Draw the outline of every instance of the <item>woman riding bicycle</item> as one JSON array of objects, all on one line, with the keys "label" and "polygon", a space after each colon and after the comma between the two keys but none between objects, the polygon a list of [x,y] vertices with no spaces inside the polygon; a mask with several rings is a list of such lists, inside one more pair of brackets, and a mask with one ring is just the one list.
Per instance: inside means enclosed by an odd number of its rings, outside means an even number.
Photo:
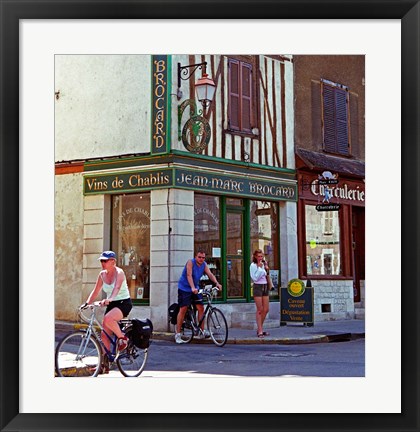
[{"label": "woman riding bicycle", "polygon": [[[102,289],[108,297],[100,302],[102,306],[107,306],[103,320],[103,328],[111,338],[114,334],[117,338],[117,350],[121,352],[126,349],[128,339],[122,332],[119,326],[118,322],[125,317],[127,317],[132,308],[132,304],[124,271],[120,268],[116,266],[116,254],[112,251],[104,251],[98,259],[101,263],[102,269],[98,276],[95,287],[87,299],[85,304],[91,304],[96,298]],[[110,350],[110,340],[102,331],[102,340],[107,349]]]}]

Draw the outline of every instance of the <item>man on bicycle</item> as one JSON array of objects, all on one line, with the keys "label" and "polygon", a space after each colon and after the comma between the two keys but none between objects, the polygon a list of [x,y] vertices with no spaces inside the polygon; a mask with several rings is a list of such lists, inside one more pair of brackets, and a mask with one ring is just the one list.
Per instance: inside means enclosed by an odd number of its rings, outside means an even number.
[{"label": "man on bicycle", "polygon": [[[203,298],[201,294],[198,294],[199,282],[204,273],[208,276],[211,281],[216,284],[217,289],[221,289],[222,287],[217,280],[208,267],[205,261],[206,253],[201,249],[196,252],[195,258],[188,260],[184,268],[178,283],[178,303],[180,308],[177,319],[175,338],[175,342],[179,344],[184,342],[181,338],[181,327],[188,307],[193,303],[196,305],[198,312],[198,320],[200,321],[204,313]],[[208,330],[204,331],[204,322],[203,320],[201,327],[203,331],[204,337],[209,337]]]}]

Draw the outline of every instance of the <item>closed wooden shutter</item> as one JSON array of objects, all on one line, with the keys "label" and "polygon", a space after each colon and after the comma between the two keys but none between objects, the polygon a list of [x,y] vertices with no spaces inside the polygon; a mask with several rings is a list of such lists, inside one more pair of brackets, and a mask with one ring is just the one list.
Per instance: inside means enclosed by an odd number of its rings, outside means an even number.
[{"label": "closed wooden shutter", "polygon": [[229,71],[229,92],[228,119],[229,129],[247,133],[251,133],[253,126],[253,90],[253,78],[252,73],[253,69],[252,64],[246,63],[236,59],[229,59],[228,63]]},{"label": "closed wooden shutter", "polygon": [[240,109],[240,97],[239,90],[240,76],[239,78],[240,68],[239,61],[233,59],[229,59],[229,118],[229,128],[236,130],[240,129],[239,115]]},{"label": "closed wooden shutter", "polygon": [[360,152],[359,143],[359,120],[358,107],[359,101],[358,95],[354,94],[355,93],[350,93],[349,103],[350,105],[350,138],[351,152],[353,156],[361,156]]},{"label": "closed wooden shutter", "polygon": [[323,124],[324,150],[328,152],[337,153],[345,155],[349,155],[348,124],[348,104],[347,91],[327,85],[323,84]]},{"label": "closed wooden shutter", "polygon": [[335,89],[336,113],[337,142],[337,151],[339,154],[348,155],[349,151],[348,130],[348,113],[347,96],[347,92],[341,90]]},{"label": "closed wooden shutter", "polygon": [[241,130],[251,132],[252,124],[252,107],[251,109],[252,101],[252,66],[247,64],[243,63],[241,64],[242,76],[241,84],[242,90],[242,105],[241,109],[242,113],[242,124]]},{"label": "closed wooden shutter", "polygon": [[322,148],[322,122],[321,99],[321,83],[312,81],[311,86],[311,92],[312,114],[312,140],[315,148]]}]

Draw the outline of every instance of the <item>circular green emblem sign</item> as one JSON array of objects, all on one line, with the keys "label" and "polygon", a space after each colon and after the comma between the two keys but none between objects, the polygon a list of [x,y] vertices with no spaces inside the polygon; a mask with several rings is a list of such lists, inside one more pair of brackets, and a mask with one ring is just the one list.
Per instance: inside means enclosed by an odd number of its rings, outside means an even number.
[{"label": "circular green emblem sign", "polygon": [[305,291],[305,286],[303,281],[299,279],[293,279],[289,281],[287,288],[289,294],[294,297],[298,297],[302,295]]}]

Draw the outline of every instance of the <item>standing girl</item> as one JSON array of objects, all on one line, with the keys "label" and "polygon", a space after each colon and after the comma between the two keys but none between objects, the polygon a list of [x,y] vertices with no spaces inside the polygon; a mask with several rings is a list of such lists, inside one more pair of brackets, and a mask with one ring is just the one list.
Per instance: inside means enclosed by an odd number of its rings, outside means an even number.
[{"label": "standing girl", "polygon": [[261,338],[270,334],[267,332],[263,331],[263,327],[264,321],[269,310],[269,303],[268,284],[267,277],[269,273],[269,268],[264,258],[264,252],[260,249],[256,249],[253,254],[253,261],[250,266],[250,275],[253,282],[253,295],[256,307],[257,336]]}]

